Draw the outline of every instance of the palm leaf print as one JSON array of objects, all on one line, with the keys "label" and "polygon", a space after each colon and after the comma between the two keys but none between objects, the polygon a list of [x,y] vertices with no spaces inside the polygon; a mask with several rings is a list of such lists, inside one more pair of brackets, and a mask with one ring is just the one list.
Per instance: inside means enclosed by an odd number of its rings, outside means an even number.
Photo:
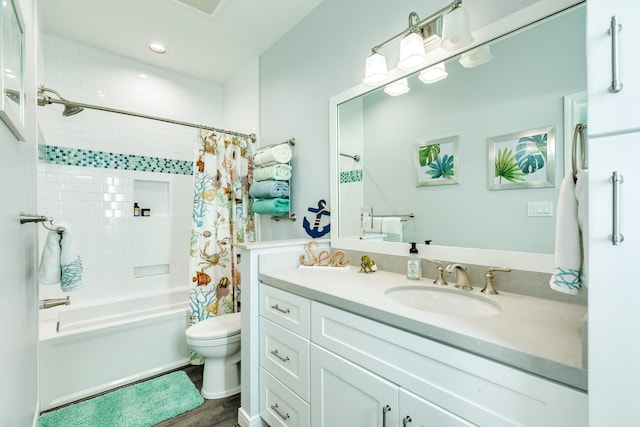
[{"label": "palm leaf print", "polygon": [[425,173],[431,176],[431,179],[436,179],[440,178],[447,179],[452,179],[454,172],[454,156],[446,154],[443,156],[438,156],[433,162],[429,163],[429,169]]},{"label": "palm leaf print", "polygon": [[425,167],[434,161],[440,152],[440,144],[433,144],[419,148],[419,163],[421,167]]},{"label": "palm leaf print", "polygon": [[514,183],[518,181],[524,181],[523,175],[525,175],[521,170],[511,149],[506,148],[502,150],[499,150],[495,161],[494,177],[499,177],[499,183],[502,183],[503,178],[508,181]]},{"label": "palm leaf print", "polygon": [[515,148],[515,158],[522,172],[526,174],[531,174],[544,167],[546,162],[547,140],[547,133],[520,138]]}]

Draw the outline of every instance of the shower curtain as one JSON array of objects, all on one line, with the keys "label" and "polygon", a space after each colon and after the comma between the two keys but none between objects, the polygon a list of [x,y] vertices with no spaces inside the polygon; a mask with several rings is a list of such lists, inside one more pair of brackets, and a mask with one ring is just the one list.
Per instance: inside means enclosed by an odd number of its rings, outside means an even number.
[{"label": "shower curtain", "polygon": [[[254,217],[250,208],[249,189],[253,174],[252,161],[252,143],[248,137],[233,136],[223,133],[199,130],[194,165],[194,190],[190,252],[190,321],[191,325],[210,317],[240,311],[240,287],[241,281],[239,269],[240,255],[236,248],[237,243],[255,241]],[[200,356],[191,351],[191,364],[199,364],[203,362]]]}]

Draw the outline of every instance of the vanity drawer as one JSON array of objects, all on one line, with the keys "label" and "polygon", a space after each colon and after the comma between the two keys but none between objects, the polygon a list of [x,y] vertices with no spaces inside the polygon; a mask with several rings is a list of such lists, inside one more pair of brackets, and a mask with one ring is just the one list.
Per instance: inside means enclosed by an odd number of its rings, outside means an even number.
[{"label": "vanity drawer", "polygon": [[310,408],[308,404],[270,374],[264,368],[260,368],[260,414],[263,420],[267,422],[271,427],[281,426],[286,427],[308,427],[310,424]]},{"label": "vanity drawer", "polygon": [[510,367],[363,317],[319,303],[313,302],[312,307],[312,342],[321,346],[373,372],[460,417],[476,425],[496,427],[527,426],[535,427],[544,426],[562,427],[587,425],[588,404],[586,394],[540,378]]},{"label": "vanity drawer", "polygon": [[308,339],[310,335],[310,301],[307,299],[276,288],[261,284],[260,291],[260,315],[287,329],[292,331]]},{"label": "vanity drawer", "polygon": [[305,400],[309,401],[309,341],[266,319],[261,317],[260,332],[260,364],[275,377]]}]

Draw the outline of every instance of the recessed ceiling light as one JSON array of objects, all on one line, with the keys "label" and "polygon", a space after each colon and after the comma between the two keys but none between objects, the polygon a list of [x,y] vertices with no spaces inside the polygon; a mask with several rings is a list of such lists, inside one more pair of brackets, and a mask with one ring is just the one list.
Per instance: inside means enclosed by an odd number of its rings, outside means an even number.
[{"label": "recessed ceiling light", "polygon": [[138,77],[145,79],[148,78],[148,75],[147,75],[143,73],[138,73],[138,75],[137,73]]},{"label": "recessed ceiling light", "polygon": [[151,51],[155,53],[162,54],[166,53],[168,51],[167,47],[160,43],[152,42],[148,43],[148,47]]}]

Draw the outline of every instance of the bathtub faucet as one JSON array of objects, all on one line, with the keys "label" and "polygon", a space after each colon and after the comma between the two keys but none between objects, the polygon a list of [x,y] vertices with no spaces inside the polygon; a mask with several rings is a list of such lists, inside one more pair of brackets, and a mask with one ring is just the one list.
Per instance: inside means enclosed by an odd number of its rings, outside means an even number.
[{"label": "bathtub faucet", "polygon": [[39,300],[39,309],[46,309],[62,305],[70,305],[70,299],[68,295],[66,298],[50,299]]}]

